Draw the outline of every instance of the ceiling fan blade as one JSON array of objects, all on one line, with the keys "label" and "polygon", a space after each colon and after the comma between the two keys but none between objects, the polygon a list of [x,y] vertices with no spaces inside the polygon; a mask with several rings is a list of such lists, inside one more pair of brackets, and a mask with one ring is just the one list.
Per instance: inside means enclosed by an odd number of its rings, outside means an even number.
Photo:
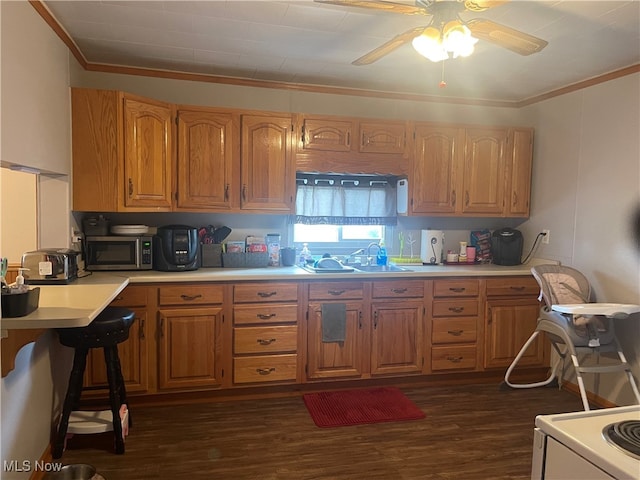
[{"label": "ceiling fan blade", "polygon": [[549,43],[546,41],[518,30],[484,19],[473,19],[466,22],[467,27],[471,30],[472,35],[479,39],[490,42],[524,56],[539,52]]},{"label": "ceiling fan blade", "polygon": [[392,39],[380,46],[352,62],[352,64],[358,66],[371,64],[403,45],[409,42],[422,33],[426,27],[416,27],[396,36]]},{"label": "ceiling fan blade", "polygon": [[464,5],[466,10],[476,12],[480,12],[503,4],[508,2],[510,0],[465,0]]},{"label": "ceiling fan blade", "polygon": [[313,0],[318,3],[332,4],[342,6],[360,7],[365,8],[388,11],[409,15],[429,15],[423,8],[411,5],[386,1],[364,0]]}]

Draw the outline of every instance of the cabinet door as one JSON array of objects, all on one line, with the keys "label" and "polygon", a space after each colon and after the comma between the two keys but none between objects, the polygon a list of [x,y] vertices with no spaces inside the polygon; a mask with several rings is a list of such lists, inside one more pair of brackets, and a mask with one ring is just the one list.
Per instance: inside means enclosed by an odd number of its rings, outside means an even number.
[{"label": "cabinet door", "polygon": [[[523,346],[535,330],[540,306],[536,299],[507,300],[489,299],[487,303],[485,334],[485,355],[484,364],[485,368],[500,367],[508,367]],[[517,365],[536,366],[545,366],[545,359],[543,338],[540,334],[529,347],[520,361]]]},{"label": "cabinet door", "polygon": [[172,188],[172,150],[171,143],[172,131],[171,127],[172,111],[171,106],[158,103],[149,103],[125,97],[124,102],[124,138],[125,142],[124,159],[125,207],[153,207],[158,210],[170,210],[172,206],[171,196]]},{"label": "cabinet door", "polygon": [[457,198],[458,171],[460,167],[463,131],[456,128],[441,127],[433,125],[423,125],[417,124],[415,132],[415,149],[412,169],[412,178],[409,183],[410,189],[410,204],[411,212],[415,214],[432,213],[452,213],[456,212]]},{"label": "cabinet door", "polygon": [[395,154],[403,155],[406,151],[407,142],[406,135],[406,126],[405,122],[382,122],[360,121],[360,135],[359,152],[372,153]]},{"label": "cabinet door", "polygon": [[159,335],[158,354],[159,372],[158,387],[162,389],[176,389],[198,387],[215,387],[221,385],[221,372],[218,347],[221,337],[219,324],[221,316],[221,308],[182,308],[169,310],[160,310],[159,314],[158,337]]},{"label": "cabinet door", "polygon": [[300,143],[303,151],[351,152],[351,140],[354,129],[354,122],[349,120],[328,119],[309,117],[305,117],[302,121]]},{"label": "cabinet door", "polygon": [[507,130],[497,128],[478,128],[466,130],[466,135],[463,182],[464,197],[462,200],[461,213],[477,213],[501,215],[504,208],[504,195],[506,179],[506,152]]},{"label": "cabinet door", "polygon": [[365,345],[363,340],[364,328],[362,306],[360,302],[347,303],[346,320],[346,330],[344,342],[322,342],[322,303],[310,303],[308,312],[307,375],[308,379],[322,379],[346,377],[361,377],[363,373],[363,361],[366,357]]},{"label": "cabinet door", "polygon": [[509,194],[507,198],[505,216],[529,217],[532,159],[533,129],[513,129],[510,135],[510,142],[509,149],[510,157],[509,161],[510,169]]},{"label": "cabinet door", "polygon": [[400,303],[386,302],[372,305],[372,326],[371,375],[421,373],[423,364],[423,307],[421,303],[415,302],[404,302]]},{"label": "cabinet door", "polygon": [[243,115],[242,120],[241,176],[242,180],[241,193],[241,208],[246,209],[289,213],[292,209],[295,174],[291,151],[291,139],[292,121],[290,117],[261,116]]},{"label": "cabinet door", "polygon": [[177,200],[177,208],[200,209],[218,209],[227,210],[231,208],[231,200],[233,193],[233,172],[232,167],[234,147],[239,149],[239,140],[232,113],[216,113],[201,111],[182,111],[178,112],[178,134],[177,181],[178,185]]}]

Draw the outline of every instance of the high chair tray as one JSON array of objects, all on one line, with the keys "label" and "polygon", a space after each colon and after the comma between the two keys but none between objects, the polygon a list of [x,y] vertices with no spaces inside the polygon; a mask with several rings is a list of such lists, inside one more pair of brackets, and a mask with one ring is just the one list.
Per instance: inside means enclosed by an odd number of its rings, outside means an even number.
[{"label": "high chair tray", "polygon": [[558,312],[570,314],[591,315],[603,315],[609,317],[616,316],[620,314],[629,315],[635,313],[640,312],[640,305],[628,304],[604,303],[586,303],[584,304],[568,304],[552,305],[551,309]]}]

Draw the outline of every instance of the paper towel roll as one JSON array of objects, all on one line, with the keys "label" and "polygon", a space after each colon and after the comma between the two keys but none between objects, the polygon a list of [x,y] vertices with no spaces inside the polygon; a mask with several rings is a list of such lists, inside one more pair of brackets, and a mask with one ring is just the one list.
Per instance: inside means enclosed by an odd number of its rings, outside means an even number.
[{"label": "paper towel roll", "polygon": [[442,256],[444,244],[444,232],[437,230],[421,230],[421,259],[424,264],[440,264],[442,261]]}]

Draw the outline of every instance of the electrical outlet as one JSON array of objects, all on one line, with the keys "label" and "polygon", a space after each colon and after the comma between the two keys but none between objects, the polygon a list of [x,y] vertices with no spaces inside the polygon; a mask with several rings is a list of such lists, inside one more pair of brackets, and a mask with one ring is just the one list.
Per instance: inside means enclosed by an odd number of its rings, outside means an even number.
[{"label": "electrical outlet", "polygon": [[546,229],[543,229],[542,232],[544,235],[542,238],[542,243],[545,244],[549,244],[550,238],[550,230]]}]

